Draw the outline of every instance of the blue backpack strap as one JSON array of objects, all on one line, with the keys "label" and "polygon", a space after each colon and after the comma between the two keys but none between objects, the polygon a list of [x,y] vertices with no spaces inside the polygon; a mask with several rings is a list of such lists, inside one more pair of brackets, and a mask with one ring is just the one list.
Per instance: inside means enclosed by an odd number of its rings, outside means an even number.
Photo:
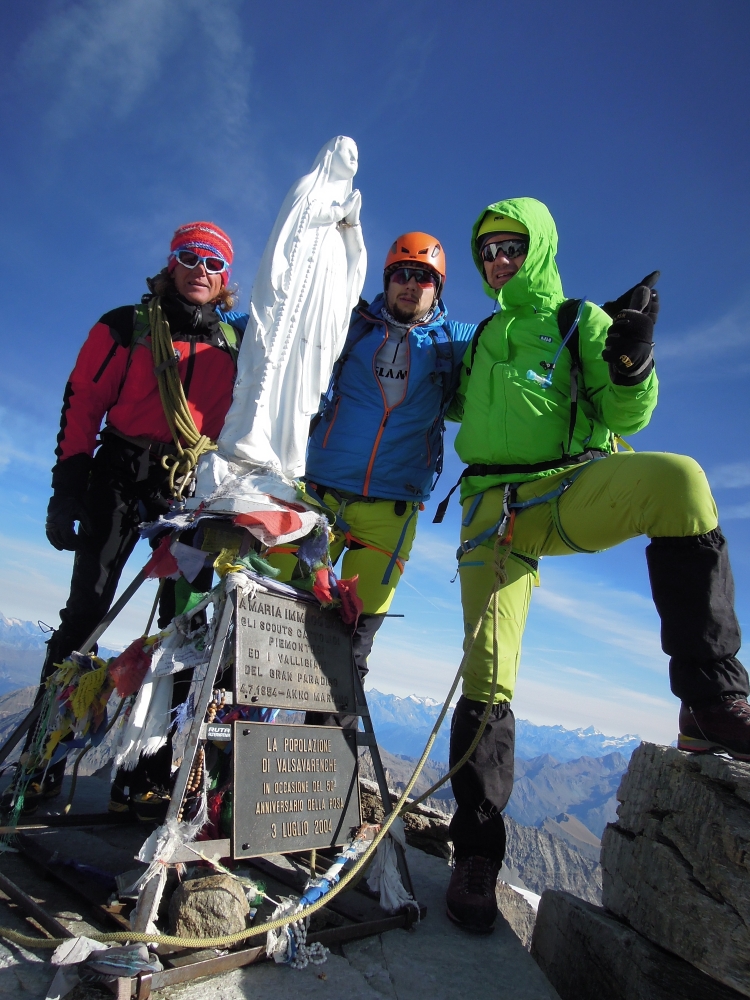
[{"label": "blue backpack strap", "polygon": [[440,328],[430,327],[428,332],[436,352],[436,362],[433,377],[436,382],[439,378],[442,384],[441,417],[445,412],[457,389],[460,375],[460,365],[455,365],[453,350],[453,340],[449,325],[446,320]]},{"label": "blue backpack strap", "polygon": [[[428,332],[436,352],[436,360],[433,375],[434,382],[440,379],[442,388],[440,409],[435,422],[442,424],[448,408],[457,390],[460,381],[461,365],[455,362],[453,350],[453,338],[448,322],[444,321],[440,328],[430,327]],[[444,455],[443,436],[441,431],[440,448],[435,467],[435,477],[431,488],[434,489],[442,472]]]},{"label": "blue backpack strap", "polygon": [[563,346],[567,348],[571,357],[570,380],[570,409],[569,432],[566,454],[570,455],[577,417],[579,386],[579,376],[582,372],[582,366],[579,345],[579,322],[586,299],[568,299],[560,306],[557,316],[558,328],[563,340]]}]

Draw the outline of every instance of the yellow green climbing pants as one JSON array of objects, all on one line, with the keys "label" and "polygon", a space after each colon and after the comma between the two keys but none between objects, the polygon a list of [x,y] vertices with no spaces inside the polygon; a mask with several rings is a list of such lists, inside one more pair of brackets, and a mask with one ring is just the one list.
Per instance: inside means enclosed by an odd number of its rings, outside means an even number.
[{"label": "yellow green climbing pants", "polygon": [[[496,701],[512,700],[521,652],[521,643],[533,587],[540,584],[536,564],[540,556],[602,551],[635,536],[660,537],[684,537],[704,534],[718,527],[717,510],[703,469],[690,457],[663,453],[627,453],[620,453],[519,486],[516,500],[521,502],[552,492],[567,478],[577,478],[558,499],[519,511],[515,519],[511,550],[505,566],[508,581],[499,589],[499,671]],[[469,637],[494,585],[493,536],[462,556],[459,563],[465,635]],[[487,613],[468,660],[463,682],[463,694],[472,701],[488,702],[493,668],[492,615]],[[503,486],[484,491],[468,524],[462,524],[461,541],[474,538],[499,521],[502,515]],[[467,520],[476,496],[463,501],[463,521]]]},{"label": "yellow green climbing pants", "polygon": [[[355,500],[340,502],[327,491],[323,497],[324,503],[348,524],[348,533],[336,527],[330,549],[331,559],[335,567],[343,552],[343,561],[337,576],[343,579],[358,576],[357,594],[362,600],[364,614],[383,614],[388,611],[411,550],[415,535],[418,516],[418,506],[408,502],[399,506],[392,500],[359,501]],[[285,582],[292,581],[297,570],[296,545],[288,545],[269,550],[268,561],[281,571],[280,579]],[[387,584],[382,582],[403,532],[408,518],[409,521]]]}]

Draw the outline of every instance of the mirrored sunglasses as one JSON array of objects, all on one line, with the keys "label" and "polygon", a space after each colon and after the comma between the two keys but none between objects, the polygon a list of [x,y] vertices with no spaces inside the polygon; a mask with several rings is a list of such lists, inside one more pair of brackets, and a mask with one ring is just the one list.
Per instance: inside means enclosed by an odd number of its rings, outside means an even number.
[{"label": "mirrored sunglasses", "polygon": [[509,260],[527,253],[529,244],[527,239],[519,238],[513,238],[496,241],[491,241],[485,244],[481,250],[481,258],[486,262],[493,262],[500,254]]},{"label": "mirrored sunglasses", "polygon": [[406,285],[413,277],[421,288],[435,287],[437,284],[437,275],[433,271],[426,269],[406,267],[401,267],[396,269],[389,274],[389,280],[395,281],[397,284]]},{"label": "mirrored sunglasses", "polygon": [[202,256],[192,251],[183,249],[175,252],[170,255],[175,258],[179,263],[189,269],[195,268],[198,264],[202,264],[208,273],[220,273],[228,269],[229,266],[223,258],[215,256]]}]

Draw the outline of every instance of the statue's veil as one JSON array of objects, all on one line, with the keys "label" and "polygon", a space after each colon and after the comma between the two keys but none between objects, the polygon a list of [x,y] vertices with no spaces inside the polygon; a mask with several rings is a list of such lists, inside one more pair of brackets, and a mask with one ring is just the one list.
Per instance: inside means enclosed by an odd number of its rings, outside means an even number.
[{"label": "statue's veil", "polygon": [[[253,287],[266,292],[269,287],[282,294],[285,290],[282,286],[283,276],[290,271],[294,264],[293,257],[294,245],[302,238],[308,222],[308,207],[312,201],[342,204],[352,191],[352,178],[342,179],[330,177],[332,158],[337,146],[346,137],[338,136],[329,140],[318,153],[309,172],[298,180],[289,191],[280,209],[260,263]],[[267,325],[251,306],[251,312],[261,328],[267,332]]]}]

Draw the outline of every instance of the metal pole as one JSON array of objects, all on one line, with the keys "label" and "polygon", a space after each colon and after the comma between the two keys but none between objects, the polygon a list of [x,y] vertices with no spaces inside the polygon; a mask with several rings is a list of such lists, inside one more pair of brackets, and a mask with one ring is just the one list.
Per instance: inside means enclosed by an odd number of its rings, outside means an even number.
[{"label": "metal pole", "polygon": [[[234,594],[228,594],[217,630],[210,659],[195,707],[195,712],[181,765],[178,771],[168,810],[165,819],[165,823],[171,819],[176,820],[181,808],[188,780],[200,739],[201,730],[225,647],[235,610]],[[138,903],[138,913],[133,930],[146,932],[149,924],[158,908],[163,887],[160,879],[154,877],[143,887]]]},{"label": "metal pole", "polygon": [[87,638],[78,651],[83,654],[88,653],[119,613],[127,604],[147,578],[144,567],[134,578],[131,583],[93,631]]}]

